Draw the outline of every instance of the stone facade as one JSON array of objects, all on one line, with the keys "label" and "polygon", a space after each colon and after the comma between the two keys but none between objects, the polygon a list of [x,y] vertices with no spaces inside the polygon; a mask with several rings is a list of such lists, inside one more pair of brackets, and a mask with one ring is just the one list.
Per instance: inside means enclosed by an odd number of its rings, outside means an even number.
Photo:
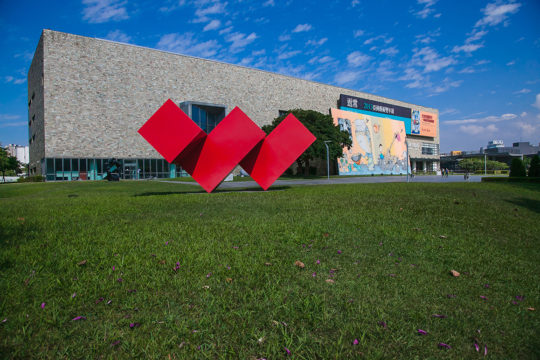
[{"label": "stone facade", "polygon": [[[340,93],[407,107],[413,107],[438,114],[437,110],[356,91],[249,68],[146,48],[48,30],[44,30],[37,48],[28,77],[29,97],[35,92],[35,98],[29,109],[29,117],[36,113],[36,119],[30,128],[31,133],[36,135],[36,140],[31,143],[30,161],[40,174],[40,162],[43,157],[162,158],[137,132],[141,125],[169,98],[175,102],[194,101],[226,105],[229,112],[237,105],[259,126],[269,123],[279,115],[278,111],[298,108],[315,110],[324,113],[336,107]],[[433,138],[419,139],[411,138],[410,144],[426,142],[439,144],[439,136]],[[411,146],[410,156],[415,158],[418,146]],[[438,156],[432,156],[438,162]]]}]

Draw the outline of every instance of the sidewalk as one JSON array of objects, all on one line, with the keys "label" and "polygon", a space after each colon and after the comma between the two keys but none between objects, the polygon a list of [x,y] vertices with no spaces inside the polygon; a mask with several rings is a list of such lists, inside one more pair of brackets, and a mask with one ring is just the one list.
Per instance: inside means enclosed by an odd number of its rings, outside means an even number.
[{"label": "sidewalk", "polygon": [[[407,182],[407,176],[378,176],[356,177],[342,176],[344,177],[325,179],[309,179],[287,180],[278,180],[271,186],[309,185],[347,184],[364,183],[392,183]],[[441,183],[466,182],[463,175],[451,175],[446,178],[439,175],[417,175],[413,178],[409,177],[410,183]],[[223,182],[216,188],[219,189],[246,188],[251,187],[260,187],[255,181],[240,181],[236,182]],[[471,175],[468,182],[480,182],[485,175]],[[193,182],[169,181],[163,180],[159,180],[160,182],[184,184],[189,185],[197,185]]]}]

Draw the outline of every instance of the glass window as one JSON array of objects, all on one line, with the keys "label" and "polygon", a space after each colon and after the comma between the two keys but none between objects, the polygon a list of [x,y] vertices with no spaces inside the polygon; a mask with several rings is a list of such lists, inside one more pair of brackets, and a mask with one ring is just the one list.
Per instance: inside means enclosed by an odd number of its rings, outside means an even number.
[{"label": "glass window", "polygon": [[157,171],[157,159],[151,159],[151,173],[154,175]]},{"label": "glass window", "polygon": [[199,108],[193,105],[192,108],[192,119],[196,124],[200,126],[200,119],[199,112]]},{"label": "glass window", "polygon": [[47,158],[46,161],[46,173],[49,174],[54,174],[54,159],[50,158]]},{"label": "glass window", "polygon": [[70,159],[63,159],[63,163],[64,165],[63,170],[64,172],[71,171]]},{"label": "glass window", "polygon": [[56,158],[55,161],[55,171],[57,172],[62,171],[63,167],[62,166],[62,159]]},{"label": "glass window", "polygon": [[150,161],[149,159],[145,159],[144,162],[144,170],[145,178],[146,176],[147,178],[151,171],[150,165]]},{"label": "glass window", "polygon": [[83,172],[87,171],[87,159],[80,159],[80,171],[84,171]]},{"label": "glass window", "polygon": [[96,159],[97,165],[97,170],[98,174],[102,174],[103,172],[103,170],[102,159]]},{"label": "glass window", "polygon": [[79,171],[79,159],[75,158],[76,159],[72,159],[72,168],[71,166],[72,171]]},{"label": "glass window", "polygon": [[158,159],[157,162],[157,172],[159,173],[163,172],[163,163],[161,159]]}]

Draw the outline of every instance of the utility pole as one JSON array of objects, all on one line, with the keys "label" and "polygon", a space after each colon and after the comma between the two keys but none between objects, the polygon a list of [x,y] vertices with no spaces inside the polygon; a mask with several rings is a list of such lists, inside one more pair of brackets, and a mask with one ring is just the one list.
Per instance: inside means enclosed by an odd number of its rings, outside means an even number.
[{"label": "utility pole", "polygon": [[487,175],[487,155],[484,151],[484,157],[485,157],[484,161],[485,165],[485,175]]}]

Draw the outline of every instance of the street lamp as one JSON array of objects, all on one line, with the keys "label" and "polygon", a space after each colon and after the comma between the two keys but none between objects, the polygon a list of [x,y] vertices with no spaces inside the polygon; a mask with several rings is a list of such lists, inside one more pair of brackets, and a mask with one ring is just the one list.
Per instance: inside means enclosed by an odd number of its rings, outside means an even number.
[{"label": "street lamp", "polygon": [[326,145],[327,159],[327,174],[328,180],[330,179],[329,176],[329,150],[328,143],[332,142],[330,141],[324,141],[325,147]]},{"label": "street lamp", "polygon": [[409,182],[409,158],[408,147],[408,143],[407,139],[405,139],[406,149],[406,155],[407,171],[407,182]]}]

